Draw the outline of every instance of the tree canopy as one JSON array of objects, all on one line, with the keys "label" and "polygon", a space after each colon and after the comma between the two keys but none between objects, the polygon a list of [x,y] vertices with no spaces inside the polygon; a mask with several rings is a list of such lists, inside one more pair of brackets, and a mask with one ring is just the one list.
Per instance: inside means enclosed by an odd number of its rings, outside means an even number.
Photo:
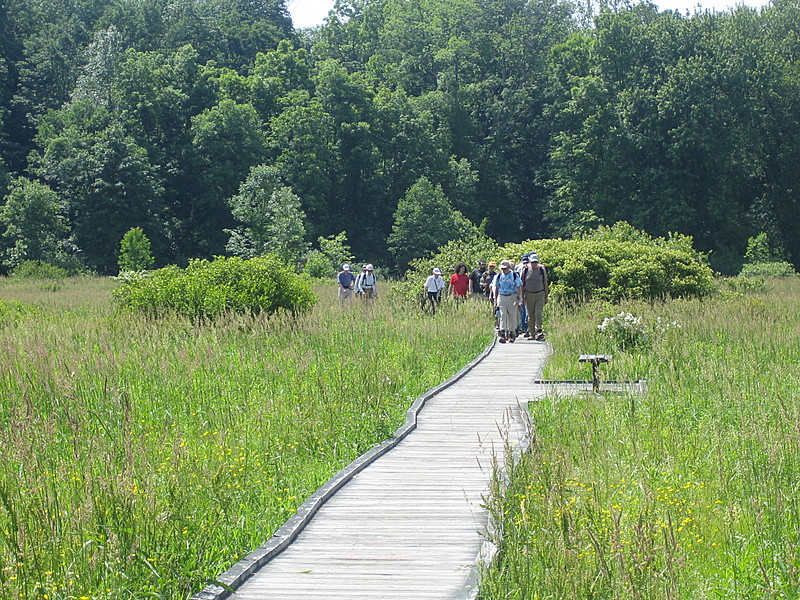
[{"label": "tree canopy", "polygon": [[[688,16],[646,2],[589,13],[582,4],[558,0],[375,0],[338,2],[326,24],[313,30],[294,31],[284,1],[176,0],[2,0],[0,16],[0,194],[8,204],[16,177],[28,177],[55,192],[66,228],[57,242],[90,270],[114,273],[119,240],[129,229],[139,226],[150,240],[157,267],[222,254],[231,249],[229,232],[241,226],[231,202],[255,167],[269,168],[305,216],[303,244],[344,232],[354,255],[400,271],[414,258],[475,225],[501,243],[566,235],[624,220],[656,237],[675,231],[691,236],[717,270],[737,272],[750,238],[765,231],[776,251],[795,265],[800,264],[800,67],[800,0],[778,0],[759,10],[742,6],[723,12],[699,10]],[[431,194],[418,194],[419,182],[426,180],[449,216],[424,225],[447,231],[428,243],[407,227]],[[4,238],[2,252],[17,242]]]}]

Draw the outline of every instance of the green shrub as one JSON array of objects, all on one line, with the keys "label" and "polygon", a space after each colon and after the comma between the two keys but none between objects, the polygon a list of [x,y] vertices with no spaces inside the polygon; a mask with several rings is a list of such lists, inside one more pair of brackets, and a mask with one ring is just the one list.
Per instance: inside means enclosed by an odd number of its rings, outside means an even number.
[{"label": "green shrub", "polygon": [[213,261],[193,259],[185,270],[172,266],[121,280],[123,284],[114,291],[115,299],[122,307],[139,311],[151,316],[174,312],[199,320],[213,319],[228,312],[243,313],[273,313],[282,309],[296,314],[310,309],[316,300],[307,279],[295,273],[275,256],[267,255],[251,259],[218,257]]},{"label": "green shrub", "polygon": [[766,287],[765,281],[763,277],[747,276],[739,275],[739,276],[724,278],[721,283],[728,289],[738,292],[760,292],[765,291]]},{"label": "green shrub", "polygon": [[47,262],[36,260],[22,261],[11,271],[10,275],[15,278],[26,279],[62,279],[68,277],[70,274],[68,270],[62,267]]},{"label": "green shrub", "polygon": [[320,279],[329,277],[333,274],[333,268],[330,260],[319,250],[311,250],[306,255],[306,261],[303,270],[304,273],[311,277]]},{"label": "green shrub", "polygon": [[537,252],[543,265],[547,266],[552,297],[575,301],[597,298],[616,302],[623,299],[652,299],[703,296],[713,292],[713,274],[703,255],[692,248],[691,237],[676,235],[665,238],[654,238],[625,224],[618,224],[613,227],[601,227],[595,235],[587,234],[578,239],[569,240],[557,239],[531,240],[516,244],[510,244],[498,249],[492,258],[497,261],[508,258],[518,261],[521,255],[531,252]]},{"label": "green shrub", "polygon": [[396,286],[396,291],[409,299],[417,299],[422,291],[424,283],[434,267],[441,268],[444,278],[449,281],[449,277],[457,263],[463,262],[468,266],[468,273],[477,267],[478,260],[489,260],[497,251],[497,244],[493,239],[481,234],[464,239],[451,241],[439,248],[435,255],[429,258],[421,258],[411,261],[409,270],[406,272],[405,279]]},{"label": "green shrub", "polygon": [[760,262],[745,264],[742,269],[739,276],[746,278],[776,278],[793,277],[797,275],[793,265],[787,262],[777,261],[771,262]]},{"label": "green shrub", "polygon": [[16,301],[0,298],[0,326],[16,322],[20,317],[23,314],[27,311],[27,307],[21,303]]}]

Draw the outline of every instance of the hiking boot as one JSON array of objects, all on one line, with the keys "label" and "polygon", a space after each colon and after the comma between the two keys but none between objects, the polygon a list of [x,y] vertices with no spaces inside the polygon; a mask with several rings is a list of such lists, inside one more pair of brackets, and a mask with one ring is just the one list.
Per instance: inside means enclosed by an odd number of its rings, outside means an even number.
[{"label": "hiking boot", "polygon": [[545,337],[544,333],[540,330],[539,330],[536,335],[535,338],[536,341],[545,341]]},{"label": "hiking boot", "polygon": [[517,334],[512,332],[508,337],[509,337],[508,341],[513,344],[517,336]]},{"label": "hiking boot", "polygon": [[498,341],[501,343],[506,343],[506,335],[504,331],[500,331],[498,337]]}]

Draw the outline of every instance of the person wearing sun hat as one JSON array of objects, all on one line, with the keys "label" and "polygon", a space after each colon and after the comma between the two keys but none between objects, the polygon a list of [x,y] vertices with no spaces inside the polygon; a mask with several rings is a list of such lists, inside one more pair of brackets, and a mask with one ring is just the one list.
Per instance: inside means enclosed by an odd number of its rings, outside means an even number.
[{"label": "person wearing sun hat", "polygon": [[544,341],[545,337],[542,329],[543,325],[543,307],[548,302],[549,285],[545,267],[539,264],[539,256],[532,252],[529,256],[529,263],[523,272],[522,277],[523,286],[522,290],[523,298],[528,310],[529,338],[539,341]]},{"label": "person wearing sun hat", "polygon": [[351,301],[356,278],[352,273],[349,264],[344,264],[337,277],[338,285],[338,295],[340,306]]},{"label": "person wearing sun hat", "polygon": [[376,276],[374,272],[374,268],[372,264],[366,264],[361,274],[356,278],[355,287],[356,293],[360,295],[366,300],[377,298],[378,293]]},{"label": "person wearing sun hat", "polygon": [[495,306],[500,310],[500,329],[498,335],[498,341],[502,343],[515,341],[518,315],[518,307],[522,300],[522,283],[519,276],[512,267],[510,261],[504,259],[500,264],[501,272],[496,275],[492,283]]},{"label": "person wearing sun hat", "polygon": [[445,283],[444,279],[441,275],[441,270],[438,268],[434,268],[431,275],[425,280],[424,288],[427,298],[426,302],[430,304],[432,313],[435,313],[441,301],[441,294],[445,287]]}]

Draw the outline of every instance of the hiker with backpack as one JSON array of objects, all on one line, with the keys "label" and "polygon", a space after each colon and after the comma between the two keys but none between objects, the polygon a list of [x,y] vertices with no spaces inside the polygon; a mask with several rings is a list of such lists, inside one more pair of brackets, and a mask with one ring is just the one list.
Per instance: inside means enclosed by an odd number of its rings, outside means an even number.
[{"label": "hiker with backpack", "polygon": [[492,292],[495,299],[495,306],[500,310],[500,329],[498,333],[498,341],[502,343],[515,341],[518,315],[518,308],[522,301],[522,283],[520,277],[514,270],[508,260],[503,260],[500,264],[501,272],[496,275],[492,283]]},{"label": "hiker with backpack", "polygon": [[377,298],[378,294],[376,276],[374,272],[374,268],[372,264],[368,264],[364,266],[362,273],[357,276],[355,282],[355,288],[356,294],[360,295],[366,300]]},{"label": "hiker with backpack", "polygon": [[481,289],[485,300],[491,301],[493,300],[491,286],[493,280],[497,273],[495,270],[496,264],[494,261],[490,261],[486,270],[481,277]]},{"label": "hiker with backpack", "polygon": [[522,294],[527,307],[529,330],[528,337],[538,341],[544,341],[545,337],[542,329],[543,323],[543,307],[548,302],[549,286],[545,266],[539,264],[539,259],[537,253],[530,253],[529,262],[522,274]]}]

